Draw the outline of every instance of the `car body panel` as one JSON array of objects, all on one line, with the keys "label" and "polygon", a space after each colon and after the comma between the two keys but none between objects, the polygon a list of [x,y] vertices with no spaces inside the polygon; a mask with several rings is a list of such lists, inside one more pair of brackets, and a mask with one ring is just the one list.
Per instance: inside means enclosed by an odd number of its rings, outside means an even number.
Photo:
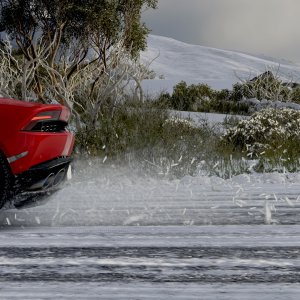
[{"label": "car body panel", "polygon": [[63,133],[47,133],[25,132],[20,132],[19,134],[10,139],[7,147],[6,148],[6,153],[7,157],[11,157],[19,154],[28,151],[28,154],[24,157],[10,164],[13,174],[17,175],[25,171],[31,167],[39,164],[43,162],[51,160],[57,157],[70,156],[73,148],[74,142],[74,138],[73,134],[69,132]]}]

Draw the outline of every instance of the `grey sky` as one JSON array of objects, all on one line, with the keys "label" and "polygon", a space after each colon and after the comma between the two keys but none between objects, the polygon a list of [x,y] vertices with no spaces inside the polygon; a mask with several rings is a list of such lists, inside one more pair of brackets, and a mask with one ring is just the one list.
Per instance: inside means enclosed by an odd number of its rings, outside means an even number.
[{"label": "grey sky", "polygon": [[300,0],[159,0],[159,8],[156,10],[149,10],[144,13],[144,20],[154,34],[172,37],[185,42],[225,49],[238,50],[255,54],[262,54],[275,57],[288,59],[300,62]]}]

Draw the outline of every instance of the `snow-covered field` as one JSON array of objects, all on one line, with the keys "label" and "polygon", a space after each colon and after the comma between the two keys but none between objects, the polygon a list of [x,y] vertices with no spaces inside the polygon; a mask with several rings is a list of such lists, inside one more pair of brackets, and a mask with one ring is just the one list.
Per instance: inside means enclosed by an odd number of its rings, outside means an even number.
[{"label": "snow-covered field", "polygon": [[170,38],[154,35],[150,35],[148,39],[148,50],[141,55],[142,59],[145,64],[150,64],[150,69],[154,70],[157,76],[162,75],[164,79],[146,80],[142,82],[147,93],[152,95],[164,91],[171,92],[174,85],[183,80],[189,83],[205,83],[216,89],[229,88],[240,79],[250,79],[268,70],[276,72],[288,81],[293,81],[298,82],[300,79],[300,65],[284,60],[275,59],[262,56],[260,57],[248,54],[188,44]]}]

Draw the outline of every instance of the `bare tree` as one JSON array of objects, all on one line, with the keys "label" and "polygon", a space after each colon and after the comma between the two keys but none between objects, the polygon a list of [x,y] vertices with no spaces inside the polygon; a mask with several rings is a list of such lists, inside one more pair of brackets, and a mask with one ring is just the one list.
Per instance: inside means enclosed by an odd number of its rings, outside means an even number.
[{"label": "bare tree", "polygon": [[4,41],[0,50],[0,94],[5,97],[12,98],[18,98],[18,91],[22,85],[22,76],[21,78],[22,70],[22,63],[17,60],[12,54],[12,48],[10,43]]},{"label": "bare tree", "polygon": [[[61,49],[57,53],[59,60],[53,62],[49,49],[55,45],[59,35],[55,35],[50,45],[41,38],[35,42],[34,56],[29,56],[25,59],[17,59],[13,53],[12,48],[7,41],[7,47],[0,50],[0,90],[2,94],[26,100],[42,100],[47,103],[55,101],[67,106],[72,112],[76,121],[76,127],[87,126],[91,128],[95,128],[100,113],[104,106],[109,106],[112,115],[117,104],[124,99],[123,95],[129,92],[128,85],[133,81],[136,86],[135,95],[139,100],[143,101],[143,93],[141,83],[147,72],[147,67],[143,66],[136,57],[134,60],[130,54],[130,49],[126,49],[122,37],[106,54],[105,63],[99,58],[102,52],[102,46],[96,43],[87,51],[83,50],[75,39],[68,46]],[[42,86],[42,90],[37,87],[37,82]],[[16,94],[16,90],[20,90],[20,95]]]}]

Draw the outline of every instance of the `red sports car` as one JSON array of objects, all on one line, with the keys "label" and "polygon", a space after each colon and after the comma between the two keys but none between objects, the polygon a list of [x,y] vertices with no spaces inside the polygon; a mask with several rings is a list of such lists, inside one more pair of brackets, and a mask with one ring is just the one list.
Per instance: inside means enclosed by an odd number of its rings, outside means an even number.
[{"label": "red sports car", "polygon": [[15,100],[12,99],[0,98],[0,209],[7,201],[16,207],[20,207],[29,203],[35,202],[54,191],[57,190],[59,185],[65,180],[70,169],[71,155],[74,143],[74,135],[67,128],[70,112],[66,107],[59,105],[47,105]]}]

